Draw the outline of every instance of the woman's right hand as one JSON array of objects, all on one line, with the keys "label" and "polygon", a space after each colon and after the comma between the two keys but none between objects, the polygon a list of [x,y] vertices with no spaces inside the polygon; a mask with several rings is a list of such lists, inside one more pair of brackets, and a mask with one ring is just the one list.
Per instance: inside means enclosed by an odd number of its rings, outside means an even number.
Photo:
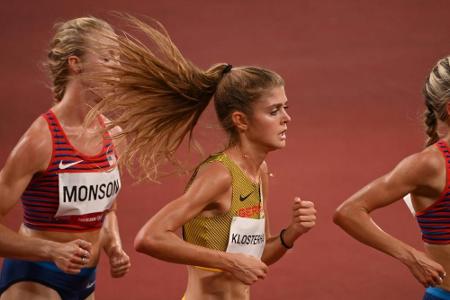
[{"label": "woman's right hand", "polygon": [[403,260],[403,262],[409,269],[414,276],[423,286],[427,287],[432,286],[436,286],[442,284],[443,279],[446,275],[444,268],[438,263],[430,258],[424,253],[420,251],[413,249],[411,255],[408,259]]},{"label": "woman's right hand", "polygon": [[248,255],[239,253],[231,253],[233,262],[231,267],[228,271],[232,274],[231,275],[246,285],[250,285],[254,283],[258,280],[266,277],[268,269],[268,266],[259,259],[253,256]]},{"label": "woman's right hand", "polygon": [[91,256],[91,252],[92,244],[86,241],[79,239],[64,243],[58,243],[51,251],[52,259],[58,268],[64,272],[70,274],[77,274],[86,266],[89,261]]}]

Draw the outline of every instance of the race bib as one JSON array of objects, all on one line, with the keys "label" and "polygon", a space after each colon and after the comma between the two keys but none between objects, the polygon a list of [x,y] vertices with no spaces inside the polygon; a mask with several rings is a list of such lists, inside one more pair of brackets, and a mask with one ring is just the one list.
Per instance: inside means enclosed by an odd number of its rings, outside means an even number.
[{"label": "race bib", "polygon": [[59,173],[59,206],[55,217],[64,216],[83,215],[105,211],[111,207],[121,187],[120,177],[118,169],[116,168],[109,172],[79,173]]},{"label": "race bib", "polygon": [[228,245],[226,251],[226,252],[231,253],[242,253],[254,256],[254,257],[261,258],[264,250],[265,244],[265,218],[259,219],[245,218],[234,216],[231,223]]}]

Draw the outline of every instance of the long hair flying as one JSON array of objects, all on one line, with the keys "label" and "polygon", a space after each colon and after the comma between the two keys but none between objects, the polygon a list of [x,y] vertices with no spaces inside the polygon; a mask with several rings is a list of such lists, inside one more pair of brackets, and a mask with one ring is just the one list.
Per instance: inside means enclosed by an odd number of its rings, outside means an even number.
[{"label": "long hair flying", "polygon": [[153,21],[153,25],[149,25],[131,16],[126,16],[127,20],[137,29],[143,32],[151,43],[151,49],[129,34],[124,32],[107,37],[109,41],[102,52],[114,53],[107,59],[117,60],[109,66],[108,71],[90,74],[92,80],[98,82],[97,94],[102,95],[102,100],[91,110],[88,119],[92,120],[96,114],[102,114],[110,119],[107,130],[117,126],[121,128],[121,133],[115,136],[124,146],[120,161],[121,165],[126,166],[131,173],[139,177],[154,180],[158,178],[158,167],[168,161],[175,162],[174,154],[187,135],[191,139],[194,128],[200,116],[215,93],[218,84],[229,66],[224,63],[215,65],[206,71],[202,70],[186,59],[171,40],[167,32],[159,22]]},{"label": "long hair flying", "polygon": [[276,73],[267,69],[251,66],[233,67],[225,63],[216,64],[206,70],[202,70],[184,57],[170,38],[164,27],[158,22],[153,20],[150,26],[131,15],[124,18],[136,29],[144,34],[150,43],[148,47],[127,32],[119,32],[107,37],[108,42],[103,45],[99,42],[99,53],[105,53],[112,62],[108,62],[108,70],[89,75],[95,83],[102,100],[91,111],[88,119],[93,120],[97,114],[103,114],[111,120],[106,129],[119,126],[122,131],[117,137],[125,147],[119,160],[122,166],[126,166],[132,175],[153,180],[158,179],[158,167],[169,161],[176,164],[175,153],[187,136],[191,143],[193,131],[202,113],[214,97],[215,109],[221,125],[229,137],[229,147],[239,142],[238,133],[230,117],[234,111],[241,111],[250,117],[252,113],[252,104],[272,88],[285,85],[283,79]]}]

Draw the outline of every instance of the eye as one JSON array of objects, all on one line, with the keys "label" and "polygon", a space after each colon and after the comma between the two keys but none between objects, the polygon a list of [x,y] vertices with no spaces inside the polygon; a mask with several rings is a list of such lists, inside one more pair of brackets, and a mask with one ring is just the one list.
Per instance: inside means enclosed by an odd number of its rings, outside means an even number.
[{"label": "eye", "polygon": [[270,114],[274,116],[278,113],[279,109],[280,108],[277,108],[275,109],[270,112]]}]

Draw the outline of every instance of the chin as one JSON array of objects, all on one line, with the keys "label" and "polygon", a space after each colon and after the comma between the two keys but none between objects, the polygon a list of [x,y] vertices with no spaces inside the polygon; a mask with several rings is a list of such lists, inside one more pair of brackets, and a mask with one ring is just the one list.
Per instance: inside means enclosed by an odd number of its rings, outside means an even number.
[{"label": "chin", "polygon": [[286,147],[287,143],[287,142],[288,141],[284,140],[278,143],[278,149],[282,149]]},{"label": "chin", "polygon": [[280,146],[276,149],[282,149],[286,147],[286,143],[281,144],[283,145],[278,145]]},{"label": "chin", "polygon": [[268,145],[268,152],[269,152],[282,149],[286,147],[286,142],[281,142],[283,143],[279,143]]}]

